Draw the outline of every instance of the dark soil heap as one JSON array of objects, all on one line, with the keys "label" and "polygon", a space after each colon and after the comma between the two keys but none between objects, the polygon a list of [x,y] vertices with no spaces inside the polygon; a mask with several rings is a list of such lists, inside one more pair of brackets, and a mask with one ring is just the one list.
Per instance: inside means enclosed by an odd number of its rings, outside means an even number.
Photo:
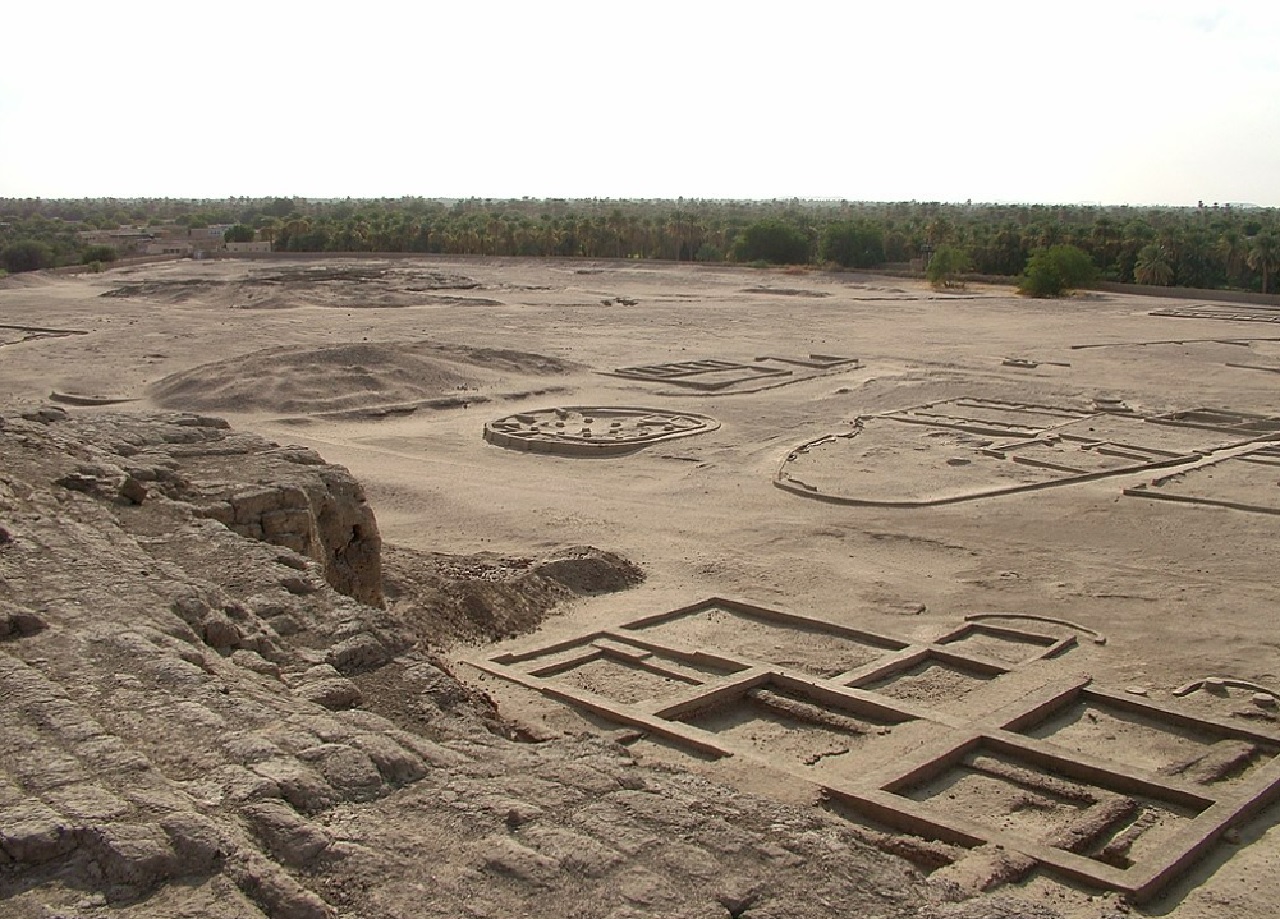
[{"label": "dark soil heap", "polygon": [[168,376],[151,387],[156,402],[166,408],[194,411],[332,412],[381,405],[403,405],[451,396],[462,399],[503,375],[520,375],[533,378],[562,375],[580,368],[575,364],[545,355],[498,349],[475,348],[424,341],[347,344],[324,347],[275,346],[232,359],[202,365]]}]

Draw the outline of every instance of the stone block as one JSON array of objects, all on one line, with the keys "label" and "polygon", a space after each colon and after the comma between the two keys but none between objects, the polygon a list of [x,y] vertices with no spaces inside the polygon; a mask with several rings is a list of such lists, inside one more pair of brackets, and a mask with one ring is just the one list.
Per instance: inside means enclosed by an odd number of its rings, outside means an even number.
[{"label": "stone block", "polygon": [[294,689],[295,695],[333,711],[337,711],[359,705],[362,700],[362,694],[358,687],[350,680],[340,677],[334,677],[310,682]]},{"label": "stone block", "polygon": [[48,627],[44,619],[29,611],[15,611],[0,614],[0,639],[29,637],[43,631]]},{"label": "stone block", "polygon": [[332,919],[337,913],[314,893],[302,887],[284,872],[266,859],[260,856],[255,858],[245,857],[227,865],[226,872],[241,891],[258,905],[270,919]]},{"label": "stone block", "polygon": [[379,770],[369,755],[353,747],[341,744],[322,744],[299,753],[299,759],[315,766],[329,784],[340,790],[359,795],[375,791],[382,785],[382,779]]},{"label": "stone block", "polygon": [[486,871],[537,885],[545,884],[558,873],[559,865],[555,859],[542,854],[506,836],[492,836],[480,842],[481,864]]},{"label": "stone block", "polygon": [[265,512],[281,508],[279,489],[272,487],[248,487],[236,491],[229,500],[234,512],[234,523],[244,525],[259,521]]},{"label": "stone block", "polygon": [[143,772],[151,768],[150,762],[141,754],[127,747],[119,737],[114,735],[101,735],[89,739],[76,747],[77,755],[85,765],[92,767],[97,777],[108,775],[119,776]]},{"label": "stone block", "polygon": [[311,533],[313,529],[313,519],[309,511],[305,509],[292,508],[265,512],[261,518],[261,524],[265,536],[270,539],[287,534],[293,534],[305,536]]},{"label": "stone block", "polygon": [[259,654],[253,651],[245,649],[240,649],[233,652],[230,659],[234,664],[256,673],[273,678],[280,678],[280,667],[276,664],[267,660]]},{"label": "stone block", "polygon": [[39,793],[70,784],[88,780],[89,776],[77,760],[47,748],[40,748],[14,763],[13,772],[29,790]]},{"label": "stone block", "polygon": [[311,542],[309,535],[303,535],[291,533],[284,533],[269,537],[269,541],[274,545],[289,549],[300,554],[305,554],[309,551]]},{"label": "stone block", "polygon": [[148,489],[137,478],[127,475],[117,490],[120,498],[132,505],[141,505],[148,496]]},{"label": "stone block", "polygon": [[184,875],[203,875],[217,871],[227,856],[235,851],[235,846],[213,821],[199,814],[183,811],[168,815],[159,824],[168,837],[177,859],[178,873]]},{"label": "stone block", "polygon": [[[299,716],[290,719],[289,723],[304,732],[313,736],[321,743],[348,743],[355,735],[360,727],[350,723],[352,715],[367,713],[345,711],[340,713]],[[314,742],[305,746],[315,746]]]},{"label": "stone block", "polygon": [[284,751],[268,738],[254,731],[244,731],[225,735],[222,741],[222,746],[228,757],[237,762],[244,763],[252,763],[284,755]]},{"label": "stone block", "polygon": [[63,786],[47,792],[44,796],[46,802],[61,812],[82,821],[107,821],[119,819],[129,811],[130,807],[126,802],[94,783],[80,783]]},{"label": "stone block", "polygon": [[210,606],[204,599],[193,594],[177,596],[171,603],[171,610],[189,626],[199,626],[210,612]]},{"label": "stone block", "polygon": [[297,620],[291,615],[287,613],[282,613],[277,615],[272,616],[266,620],[267,625],[271,627],[280,637],[288,637],[297,634],[301,629]]},{"label": "stone block", "polygon": [[322,585],[312,578],[304,575],[290,575],[280,579],[280,585],[290,593],[299,596],[305,596],[313,594],[322,589]]},{"label": "stone block", "polygon": [[79,839],[72,824],[46,805],[33,801],[23,803],[0,809],[0,847],[12,861],[22,864],[40,864],[66,854],[77,847]]},{"label": "stone block", "polygon": [[341,641],[330,648],[327,655],[327,661],[340,672],[348,673],[375,668],[383,665],[391,659],[391,653],[376,637],[366,631]]},{"label": "stone block", "polygon": [[107,880],[112,883],[142,888],[148,888],[173,875],[178,867],[178,860],[167,835],[158,825],[117,823],[93,827],[88,833],[88,847]]},{"label": "stone block", "polygon": [[385,782],[392,785],[402,785],[416,781],[424,776],[427,770],[421,759],[384,734],[362,733],[353,738],[353,744],[370,757]]},{"label": "stone block", "polygon": [[219,650],[226,650],[238,646],[242,637],[240,629],[229,618],[221,614],[212,614],[203,622],[202,631],[204,640],[209,646]]},{"label": "stone block", "polygon": [[311,823],[285,804],[276,802],[262,802],[246,806],[241,810],[254,833],[263,843],[274,858],[289,867],[302,868],[308,865],[331,845],[332,841],[329,835],[320,828]]},{"label": "stone block", "polygon": [[308,813],[318,812],[332,805],[337,799],[335,793],[316,769],[295,759],[285,757],[252,764],[250,771],[273,782],[279,788],[281,796],[301,812]]},{"label": "stone block", "polygon": [[396,730],[387,732],[390,737],[415,754],[427,764],[436,768],[451,768],[470,762],[470,758],[464,754],[431,740],[406,731]]},{"label": "stone block", "polygon": [[235,523],[235,511],[229,502],[217,501],[197,508],[196,511],[199,516],[216,521],[229,527]]},{"label": "stone block", "polygon": [[279,798],[282,794],[279,784],[270,778],[251,771],[243,766],[229,763],[187,785],[189,793],[203,803],[214,805],[227,801],[242,802]]}]

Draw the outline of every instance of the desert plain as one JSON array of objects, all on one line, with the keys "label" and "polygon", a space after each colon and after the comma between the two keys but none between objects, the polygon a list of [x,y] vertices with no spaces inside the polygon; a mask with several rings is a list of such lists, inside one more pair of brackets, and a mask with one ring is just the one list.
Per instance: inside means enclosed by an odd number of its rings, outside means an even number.
[{"label": "desert plain", "polygon": [[[912,867],[967,895],[989,886],[1029,915],[1105,916],[1125,911],[1188,918],[1273,916],[1280,886],[1275,797],[1279,754],[1276,549],[1280,528],[1280,427],[1280,325],[1273,310],[1095,292],[1032,301],[996,284],[937,292],[918,280],[867,274],[655,263],[436,258],[183,260],[74,276],[19,275],[0,282],[0,389],[6,409],[32,411],[51,403],[77,419],[101,413],[182,412],[225,418],[235,430],[310,449],[356,477],[376,518],[384,550],[517,559],[589,545],[635,563],[645,579],[623,591],[582,590],[547,616],[484,637],[453,631],[427,643],[523,737],[594,736],[623,745],[638,762],[799,809],[820,809],[870,833],[943,837],[941,854],[912,856]],[[1064,803],[1081,794],[1112,817],[1077,833]],[[758,894],[720,900],[726,915],[770,916]],[[1001,849],[1006,839],[1031,841],[1008,865],[957,851]],[[889,781],[896,766],[937,747],[940,765]],[[1146,873],[1151,887],[1125,903],[1126,872]],[[612,915],[662,915],[639,899]],[[904,818],[874,807],[888,795],[902,799]],[[948,734],[982,739],[946,754]],[[992,626],[953,639],[967,621]]]}]

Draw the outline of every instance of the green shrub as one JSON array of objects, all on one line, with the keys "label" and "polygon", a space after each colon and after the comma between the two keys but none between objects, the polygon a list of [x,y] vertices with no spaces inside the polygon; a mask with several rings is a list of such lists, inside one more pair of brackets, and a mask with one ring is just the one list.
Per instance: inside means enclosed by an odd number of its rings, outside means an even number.
[{"label": "green shrub", "polygon": [[700,262],[720,262],[724,261],[724,253],[720,248],[710,243],[703,243],[694,254],[694,260]]},{"label": "green shrub", "polygon": [[44,243],[33,240],[17,240],[0,251],[0,265],[10,273],[15,273],[38,270],[49,267],[53,262],[53,253],[51,248]]},{"label": "green shrub", "polygon": [[800,228],[780,219],[765,219],[745,227],[735,242],[734,255],[737,261],[753,262],[760,261],[772,264],[806,264],[810,257],[810,241],[808,235]]},{"label": "green shrub", "polygon": [[944,245],[937,248],[932,254],[925,272],[927,279],[935,289],[957,286],[963,286],[963,282],[958,280],[959,276],[970,269],[970,259],[967,251],[954,246]]},{"label": "green shrub", "polygon": [[846,221],[829,224],[823,233],[819,251],[819,258],[846,268],[874,268],[885,262],[884,230],[866,221]]},{"label": "green shrub", "polygon": [[1040,298],[1061,296],[1066,291],[1086,286],[1096,278],[1096,269],[1088,255],[1077,247],[1069,245],[1055,245],[1032,253],[1018,284],[1018,291],[1025,296]]},{"label": "green shrub", "polygon": [[81,260],[81,264],[88,265],[95,263],[107,263],[114,262],[118,256],[116,251],[113,247],[103,244],[101,245],[94,245],[87,248],[82,255]]}]

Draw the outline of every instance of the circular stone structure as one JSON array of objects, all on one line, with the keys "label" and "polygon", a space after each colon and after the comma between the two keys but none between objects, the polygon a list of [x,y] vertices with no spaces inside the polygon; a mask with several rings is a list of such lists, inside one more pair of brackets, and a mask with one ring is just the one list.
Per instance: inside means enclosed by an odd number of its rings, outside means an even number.
[{"label": "circular stone structure", "polygon": [[715,430],[720,426],[718,421],[707,416],[693,413],[633,407],[568,406],[517,413],[489,422],[484,429],[484,439],[492,444],[519,451],[581,457],[617,456],[633,452],[660,441],[690,436]]}]

